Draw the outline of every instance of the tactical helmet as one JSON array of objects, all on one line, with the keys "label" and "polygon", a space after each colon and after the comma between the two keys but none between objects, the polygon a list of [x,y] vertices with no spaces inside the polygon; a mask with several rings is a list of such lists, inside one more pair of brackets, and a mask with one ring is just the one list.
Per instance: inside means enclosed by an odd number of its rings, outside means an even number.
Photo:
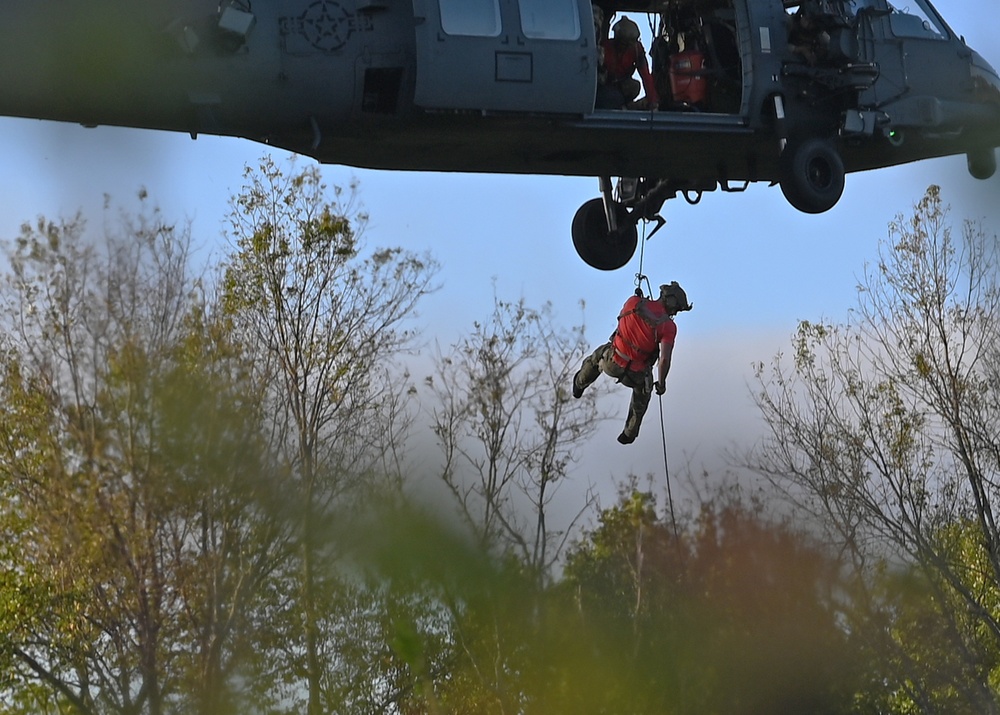
[{"label": "tactical helmet", "polygon": [[693,306],[688,303],[687,297],[685,292],[675,280],[668,284],[660,285],[660,299],[669,311],[680,312],[691,310]]},{"label": "tactical helmet", "polygon": [[638,25],[627,17],[623,17],[616,22],[612,29],[615,40],[626,42],[635,42],[639,40],[640,34]]}]

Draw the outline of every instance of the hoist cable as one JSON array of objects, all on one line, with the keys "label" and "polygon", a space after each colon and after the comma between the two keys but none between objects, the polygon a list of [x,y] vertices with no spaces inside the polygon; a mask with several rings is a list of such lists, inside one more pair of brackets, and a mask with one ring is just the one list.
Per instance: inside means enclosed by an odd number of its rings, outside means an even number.
[{"label": "hoist cable", "polygon": [[643,274],[644,248],[646,240],[646,230],[648,221],[642,221],[642,235],[640,243],[640,252],[639,269],[635,276],[635,282],[637,290],[641,292],[642,284],[642,280],[646,281],[648,299],[652,300],[652,294],[651,285],[648,278]]},{"label": "hoist cable", "polygon": [[[658,395],[662,449],[667,497],[669,513],[676,544],[679,550],[680,544],[679,531],[677,525],[673,501],[671,484],[670,480],[664,417],[662,399],[662,395]],[[636,276],[637,291],[641,291],[642,280],[646,281],[649,298],[652,301],[652,291],[649,279],[643,273],[644,249],[646,238],[645,234],[647,222],[643,221],[643,234],[640,246],[640,253],[639,270]]]},{"label": "hoist cable", "polygon": [[[670,478],[664,417],[662,399],[662,395],[658,395],[662,449],[667,497],[667,501],[671,523],[677,547],[680,551],[680,540],[675,513]],[[647,276],[643,275],[644,250],[646,239],[646,232],[647,222],[643,220],[643,228],[640,249],[639,269],[635,276],[636,290],[637,295],[641,295],[642,281],[646,281],[649,299],[652,300],[652,293],[651,284]]]},{"label": "hoist cable", "polygon": [[676,544],[680,549],[680,542],[678,529],[675,515],[669,471],[663,407],[662,402],[662,395],[658,396],[660,419],[662,446],[668,507]]}]

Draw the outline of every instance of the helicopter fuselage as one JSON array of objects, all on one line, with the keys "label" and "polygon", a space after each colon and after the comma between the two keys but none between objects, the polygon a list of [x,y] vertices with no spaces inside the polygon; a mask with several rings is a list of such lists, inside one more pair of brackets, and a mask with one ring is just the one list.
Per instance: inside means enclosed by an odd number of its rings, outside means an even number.
[{"label": "helicopter fuselage", "polygon": [[[759,181],[779,182],[791,202],[804,211],[823,211],[839,199],[838,187],[820,187],[826,173],[842,174],[952,154],[967,154],[974,175],[992,174],[994,148],[1000,145],[1000,82],[995,71],[951,30],[926,0],[910,0],[914,11],[899,12],[882,0],[621,0],[445,0],[166,0],[151,4],[127,0],[0,0],[0,114],[72,122],[243,137],[333,163],[380,169],[640,177],[640,197],[655,196],[633,221],[650,217],[669,196]],[[658,103],[602,104],[602,43],[611,33],[611,18],[622,13],[649,20],[653,78],[660,88]],[[609,235],[616,230],[611,204],[628,202],[604,192]]]}]

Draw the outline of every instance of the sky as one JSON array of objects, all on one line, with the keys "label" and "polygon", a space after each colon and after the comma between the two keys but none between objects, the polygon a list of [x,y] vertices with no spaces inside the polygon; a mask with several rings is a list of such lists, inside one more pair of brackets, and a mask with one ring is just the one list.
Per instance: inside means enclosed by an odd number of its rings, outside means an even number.
[{"label": "sky", "polygon": [[[787,347],[798,320],[843,320],[856,300],[856,285],[896,214],[908,214],[930,184],[939,184],[956,223],[966,218],[983,221],[988,233],[1000,232],[1000,177],[981,183],[968,175],[964,155],[847,176],[844,196],[835,208],[822,215],[802,215],[786,203],[778,187],[755,184],[742,194],[709,193],[696,207],[677,199],[664,205],[665,227],[644,246],[644,271],[654,286],[677,279],[695,308],[677,317],[678,339],[663,406],[671,480],[688,470],[716,472],[727,468],[725,452],[751,444],[764,434],[751,396],[752,363],[765,362]],[[569,225],[578,206],[598,194],[596,178],[479,175],[374,171],[331,165],[322,168],[326,183],[344,186],[357,179],[362,203],[371,216],[366,238],[371,246],[401,246],[419,252],[430,251],[441,264],[440,290],[421,304],[418,323],[444,346],[490,314],[494,295],[537,307],[550,300],[560,321],[573,326],[583,318],[592,347],[606,341],[621,305],[634,289],[640,252],[620,271],[601,272],[584,265],[573,249]],[[280,162],[291,155],[244,140],[101,127],[93,129],[41,121],[0,118],[0,239],[13,239],[23,221],[72,215],[78,210],[99,223],[104,195],[133,208],[136,192],[143,186],[168,218],[189,218],[205,261],[223,251],[222,231],[230,197],[241,189],[243,169],[268,153]],[[617,416],[604,425],[581,452],[576,485],[565,498],[576,502],[586,485],[596,487],[607,505],[615,495],[612,474],[633,473],[665,478],[658,405],[654,397],[637,443],[626,447],[615,442],[627,409],[629,392],[618,386],[606,405]],[[997,0],[938,0],[937,7],[948,23],[995,66],[1000,67],[1000,22],[996,21]]]}]

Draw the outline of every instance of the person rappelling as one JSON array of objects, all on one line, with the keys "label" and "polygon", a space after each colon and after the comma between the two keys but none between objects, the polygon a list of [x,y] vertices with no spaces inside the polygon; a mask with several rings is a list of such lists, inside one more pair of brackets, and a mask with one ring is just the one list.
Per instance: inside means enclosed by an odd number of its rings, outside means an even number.
[{"label": "person rappelling", "polygon": [[[582,368],[573,377],[573,396],[580,399],[585,389],[595,381],[601,372],[632,389],[632,397],[624,429],[617,439],[621,444],[629,444],[635,441],[653,389],[661,396],[665,391],[665,379],[669,371],[677,329],[674,320],[677,313],[691,310],[686,294],[677,282],[661,285],[658,300],[644,298],[640,289],[626,301],[618,317],[618,325],[608,341],[583,360]],[[653,381],[653,366],[658,363],[658,380]]]}]

